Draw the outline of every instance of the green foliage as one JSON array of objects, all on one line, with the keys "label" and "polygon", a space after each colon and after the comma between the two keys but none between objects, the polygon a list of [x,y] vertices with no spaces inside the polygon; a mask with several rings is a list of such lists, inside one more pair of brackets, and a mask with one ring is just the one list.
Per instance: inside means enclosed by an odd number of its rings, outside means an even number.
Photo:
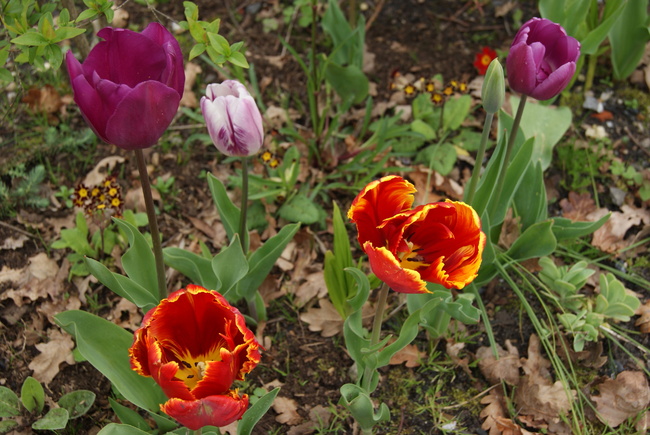
[{"label": "green foliage", "polygon": [[185,16],[186,20],[179,23],[184,29],[188,30],[196,44],[192,47],[189,57],[189,61],[205,52],[214,63],[221,66],[227,62],[242,68],[248,68],[249,66],[244,54],[244,43],[242,42],[231,44],[221,35],[219,35],[220,19],[217,18],[211,22],[202,21],[198,19],[199,13],[198,7],[194,2],[185,1],[183,4],[185,8]]},{"label": "green foliage", "polygon": [[87,390],[76,390],[61,397],[57,403],[58,407],[52,407],[42,416],[45,406],[45,392],[41,384],[31,376],[26,378],[22,385],[20,397],[7,387],[0,386],[0,417],[5,419],[0,424],[0,433],[6,433],[20,424],[13,418],[23,415],[21,405],[34,419],[31,427],[35,430],[49,430],[54,431],[66,428],[69,420],[80,417],[88,411],[95,401],[95,394]]},{"label": "green foliage", "polygon": [[[116,245],[122,247],[126,246],[127,235],[116,221],[102,228],[103,221],[99,222],[99,226],[91,234],[86,217],[83,212],[78,212],[75,221],[75,227],[61,230],[60,237],[50,245],[55,249],[68,249],[72,251],[67,257],[71,264],[69,275],[70,279],[75,276],[88,276],[91,272],[86,261],[87,257],[108,260],[105,256],[110,255]],[[130,210],[125,210],[122,220],[136,227],[146,226],[147,222],[145,213],[134,213]]]},{"label": "green foliage", "polygon": [[9,186],[0,180],[0,218],[6,218],[14,215],[16,209],[20,207],[41,208],[47,207],[50,203],[49,199],[43,195],[43,186],[45,182],[46,171],[44,165],[37,165],[29,171],[26,170],[24,165],[18,165],[8,171],[8,175],[12,178],[12,184]]},{"label": "green foliage", "polygon": [[354,266],[351,254],[350,239],[339,208],[337,203],[333,201],[333,208],[332,217],[334,237],[333,244],[333,251],[328,250],[325,254],[324,267],[324,278],[328,291],[329,298],[335,308],[341,316],[344,321],[351,312],[352,308],[347,301],[353,296],[356,289],[355,283],[353,277],[344,270]]},{"label": "green foliage", "polygon": [[613,274],[604,273],[599,276],[600,292],[596,297],[588,297],[578,292],[585,285],[588,279],[595,271],[587,268],[589,264],[585,261],[580,261],[571,266],[556,266],[552,259],[544,257],[539,260],[542,270],[539,275],[539,279],[547,288],[546,295],[555,301],[557,306],[563,310],[557,317],[564,328],[572,335],[574,340],[573,345],[575,351],[582,351],[586,342],[593,342],[599,339],[601,326],[608,321],[628,321],[640,305],[639,299],[632,294],[628,294],[624,286]]}]

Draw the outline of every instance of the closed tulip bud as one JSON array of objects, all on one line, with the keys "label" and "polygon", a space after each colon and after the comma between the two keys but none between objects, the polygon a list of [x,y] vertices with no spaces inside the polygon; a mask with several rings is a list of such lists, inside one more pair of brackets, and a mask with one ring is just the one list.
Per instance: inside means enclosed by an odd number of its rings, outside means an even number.
[{"label": "closed tulip bud", "polygon": [[555,97],[567,86],[576,70],[576,62],[580,54],[580,43],[572,37],[568,36],[561,26],[547,19],[533,18],[522,26],[516,35],[507,58],[507,65],[508,81],[511,89],[522,94],[541,100],[545,100]]},{"label": "closed tulip bud", "polygon": [[206,89],[206,96],[201,99],[201,107],[211,139],[219,151],[229,156],[237,156],[244,157],[256,154],[263,144],[263,133],[262,117],[256,103],[243,84],[233,80],[227,80],[220,84],[209,84]]},{"label": "closed tulip bud", "polygon": [[155,144],[160,138],[171,122],[178,109],[183,92],[185,79],[182,53],[178,43],[171,33],[158,23],[153,23],[140,33],[125,29],[103,28],[97,35],[105,40],[96,44],[82,65],[69,50],[65,57],[75,100],[83,116],[97,135],[106,142],[128,150],[147,148]]},{"label": "closed tulip bud", "polygon": [[488,67],[482,87],[482,95],[481,93],[484,109],[489,113],[496,113],[501,107],[504,101],[505,91],[505,82],[503,69],[498,59],[493,59]]}]

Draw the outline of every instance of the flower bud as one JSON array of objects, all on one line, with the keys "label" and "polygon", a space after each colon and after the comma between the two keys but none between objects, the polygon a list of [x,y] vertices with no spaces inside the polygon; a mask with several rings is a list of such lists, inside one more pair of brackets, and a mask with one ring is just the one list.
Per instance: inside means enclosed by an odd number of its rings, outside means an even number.
[{"label": "flower bud", "polygon": [[481,95],[484,109],[489,113],[496,113],[501,107],[503,103],[505,94],[505,82],[503,69],[499,61],[495,58],[491,62],[487,70],[482,87],[482,91]]},{"label": "flower bud", "polygon": [[220,84],[209,84],[206,89],[206,96],[201,99],[201,107],[211,139],[219,151],[229,156],[238,156],[243,157],[257,154],[263,143],[263,132],[262,117],[254,100],[247,90],[244,85],[234,80],[227,80]]}]

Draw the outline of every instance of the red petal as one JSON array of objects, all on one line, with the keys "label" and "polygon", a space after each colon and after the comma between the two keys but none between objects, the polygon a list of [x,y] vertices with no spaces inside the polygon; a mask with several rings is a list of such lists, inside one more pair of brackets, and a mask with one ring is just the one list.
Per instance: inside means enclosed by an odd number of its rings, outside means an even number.
[{"label": "red petal", "polygon": [[375,248],[367,241],[363,247],[368,256],[371,267],[376,276],[395,291],[403,293],[428,293],[426,286],[426,282],[420,278],[420,274],[416,271],[402,268],[393,254],[384,247]]},{"label": "red petal", "polygon": [[231,394],[210,396],[199,400],[191,400],[171,399],[161,406],[162,411],[175,419],[181,424],[191,430],[196,430],[209,425],[219,427],[225,426],[241,418],[248,406],[249,401],[247,394],[241,397],[234,391],[230,391]]},{"label": "red petal", "polygon": [[349,219],[357,225],[359,235],[358,240],[361,245],[369,241],[375,246],[383,246],[386,242],[385,235],[378,228],[385,219],[410,209],[414,200],[413,194],[416,190],[412,184],[398,176],[387,176],[368,184],[360,194],[354,200],[348,213]]}]

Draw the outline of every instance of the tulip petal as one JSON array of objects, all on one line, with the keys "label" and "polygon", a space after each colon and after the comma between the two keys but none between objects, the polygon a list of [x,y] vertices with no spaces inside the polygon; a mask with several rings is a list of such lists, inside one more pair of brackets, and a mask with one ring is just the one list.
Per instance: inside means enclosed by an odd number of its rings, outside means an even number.
[{"label": "tulip petal", "polygon": [[224,394],[229,390],[236,377],[237,370],[234,366],[234,359],[232,354],[225,349],[221,349],[222,361],[211,361],[206,363],[207,366],[202,379],[198,382],[196,387],[191,391],[195,398],[201,398],[216,394]]},{"label": "tulip petal", "polygon": [[386,241],[383,233],[378,228],[384,220],[402,212],[409,210],[414,200],[413,194],[416,190],[412,184],[398,176],[386,176],[367,185],[354,200],[348,212],[348,218],[358,226],[358,241],[362,245],[369,240],[373,246],[383,246]]},{"label": "tulip petal", "polygon": [[566,36],[567,37],[558,38],[555,42],[549,49],[547,59],[548,62],[554,70],[569,62],[574,62],[578,59],[580,52],[580,43],[574,38]]},{"label": "tulip petal", "polygon": [[246,156],[256,154],[263,144],[263,135],[262,118],[253,98],[249,96],[237,98],[231,97],[226,97],[228,113],[233,127],[234,142],[237,146],[232,155],[241,156]]},{"label": "tulip petal", "polygon": [[541,83],[531,92],[527,95],[539,100],[546,100],[552,98],[563,90],[567,85],[575,72],[576,68],[575,62],[571,62],[563,65],[561,67],[554,71]]},{"label": "tulip petal", "polygon": [[534,61],[532,49],[523,42],[512,47],[506,61],[508,78],[508,82],[511,89],[523,94],[528,95],[534,90],[536,83],[536,66]]},{"label": "tulip petal", "polygon": [[161,46],[166,56],[166,67],[163,71],[160,81],[176,90],[181,98],[183,94],[185,82],[185,76],[183,64],[183,56],[178,42],[171,33],[158,23],[154,22],[148,25],[142,32],[142,34]]},{"label": "tulip petal", "polygon": [[198,400],[184,400],[173,398],[169,400],[160,407],[162,411],[175,419],[181,424],[191,430],[196,430],[209,425],[219,427],[225,426],[241,418],[248,406],[249,401],[247,395],[240,397],[236,392],[232,391],[227,395],[214,395]]},{"label": "tulip petal", "polygon": [[74,100],[79,107],[82,115],[87,122],[98,137],[104,141],[108,142],[106,135],[106,122],[113,112],[108,111],[96,89],[90,84],[84,75],[78,75],[73,79],[71,79],[71,83],[74,93]]},{"label": "tulip petal", "polygon": [[166,53],[159,44],[143,34],[123,29],[116,29],[108,27],[98,31],[98,36],[104,39],[93,48],[82,65],[87,76],[96,71],[102,79],[106,79],[119,84],[125,84],[133,88],[140,83],[151,80],[160,82],[161,76],[167,65]]},{"label": "tulip petal", "polygon": [[426,287],[426,282],[421,279],[419,273],[413,270],[402,268],[393,254],[387,249],[383,247],[376,248],[372,246],[370,242],[366,242],[363,247],[368,256],[370,265],[373,272],[377,277],[388,285],[392,290],[402,293],[429,293]]},{"label": "tulip petal", "polygon": [[106,137],[108,142],[124,149],[140,149],[150,147],[156,143],[170,124],[177,111],[180,100],[180,96],[175,90],[156,81],[148,81],[139,84],[119,103],[106,125]]}]

